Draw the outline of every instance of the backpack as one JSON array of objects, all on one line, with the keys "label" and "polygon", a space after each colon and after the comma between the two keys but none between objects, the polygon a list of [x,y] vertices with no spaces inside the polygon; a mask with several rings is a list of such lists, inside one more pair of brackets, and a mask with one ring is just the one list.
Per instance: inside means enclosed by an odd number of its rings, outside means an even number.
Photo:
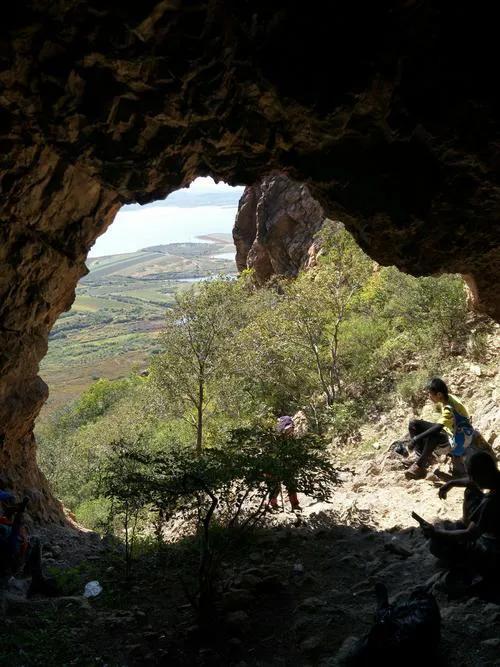
[{"label": "backpack", "polygon": [[450,436],[451,456],[463,456],[466,449],[470,446],[474,439],[475,431],[470,422],[469,418],[459,413],[451,403],[446,406],[452,411],[454,419],[454,432],[452,436]]}]

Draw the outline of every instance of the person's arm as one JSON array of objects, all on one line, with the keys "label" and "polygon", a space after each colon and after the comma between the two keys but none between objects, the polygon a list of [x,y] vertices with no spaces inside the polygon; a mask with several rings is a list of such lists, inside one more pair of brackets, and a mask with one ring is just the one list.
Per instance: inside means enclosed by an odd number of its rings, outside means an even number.
[{"label": "person's arm", "polygon": [[460,488],[466,488],[473,485],[469,478],[463,478],[461,479],[451,480],[442,485],[439,489],[438,494],[441,499],[446,499],[448,491],[455,487]]}]

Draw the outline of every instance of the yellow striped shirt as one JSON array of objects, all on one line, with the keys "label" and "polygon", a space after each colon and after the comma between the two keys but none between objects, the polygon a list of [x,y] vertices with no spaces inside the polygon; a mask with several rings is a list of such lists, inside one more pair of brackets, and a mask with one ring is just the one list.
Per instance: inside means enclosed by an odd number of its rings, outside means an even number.
[{"label": "yellow striped shirt", "polygon": [[450,406],[451,406],[461,415],[468,418],[469,414],[464,406],[457,397],[450,394],[449,397],[449,401],[447,405],[440,403],[437,404],[437,410],[442,414],[436,423],[442,424],[444,430],[450,435],[454,435],[455,426],[453,412]]}]

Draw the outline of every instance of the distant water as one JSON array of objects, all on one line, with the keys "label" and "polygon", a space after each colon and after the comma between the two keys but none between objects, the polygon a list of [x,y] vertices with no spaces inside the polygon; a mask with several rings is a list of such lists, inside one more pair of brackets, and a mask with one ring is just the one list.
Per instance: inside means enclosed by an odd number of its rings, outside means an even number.
[{"label": "distant water", "polygon": [[123,206],[110,227],[96,242],[88,256],[93,257],[134,252],[146,247],[171,243],[200,242],[199,236],[217,233],[231,233],[237,210],[238,202],[243,192],[243,186],[232,187],[222,182],[216,183],[209,177],[201,177],[194,180],[188,188],[184,188],[173,193],[166,198],[144,206],[134,204]]},{"label": "distant water", "polygon": [[133,252],[149,246],[172,243],[201,241],[197,237],[205,234],[224,233],[231,233],[236,215],[237,205],[232,206],[206,206],[186,207],[164,206],[142,207],[123,207],[118,213],[114,221],[103,236],[99,237],[89,253],[89,257],[93,257]]},{"label": "distant water", "polygon": [[220,259],[235,260],[236,250],[236,248],[234,252],[221,253],[217,253],[213,255],[212,254],[212,258]]}]

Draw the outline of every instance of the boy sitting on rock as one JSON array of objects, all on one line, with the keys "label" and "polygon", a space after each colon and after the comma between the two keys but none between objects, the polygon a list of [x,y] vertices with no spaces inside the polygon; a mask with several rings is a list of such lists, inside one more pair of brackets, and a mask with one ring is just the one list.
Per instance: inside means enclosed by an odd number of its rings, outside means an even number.
[{"label": "boy sitting on rock", "polygon": [[429,398],[437,407],[441,414],[440,418],[434,423],[423,420],[412,420],[409,424],[409,431],[411,438],[409,449],[415,449],[419,456],[415,462],[406,472],[406,476],[411,479],[418,479],[426,476],[429,463],[436,448],[450,445],[451,449],[450,454],[455,472],[459,470],[464,474],[463,455],[474,438],[474,430],[470,422],[467,410],[458,398],[450,394],[446,383],[440,378],[435,377],[428,383],[427,388]]}]

